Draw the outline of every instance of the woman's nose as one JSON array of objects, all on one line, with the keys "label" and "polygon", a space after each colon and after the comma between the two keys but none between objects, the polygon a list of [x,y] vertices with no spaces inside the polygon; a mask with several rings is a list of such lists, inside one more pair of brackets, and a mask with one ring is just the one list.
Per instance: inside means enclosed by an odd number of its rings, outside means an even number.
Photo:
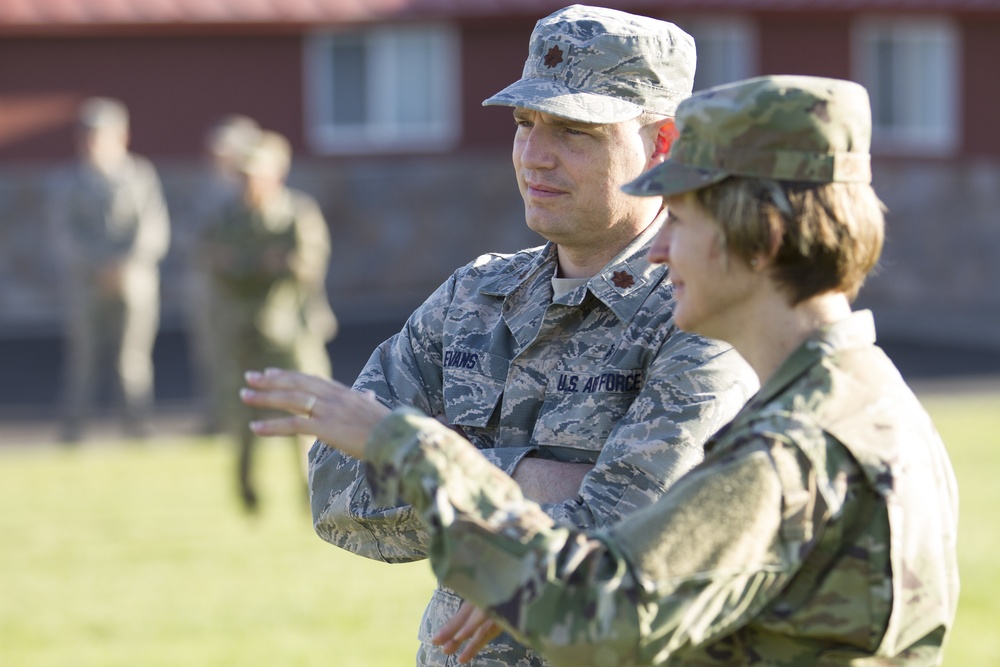
[{"label": "woman's nose", "polygon": [[648,254],[649,261],[656,264],[665,264],[669,263],[670,238],[670,232],[669,223],[664,225],[654,239]]}]

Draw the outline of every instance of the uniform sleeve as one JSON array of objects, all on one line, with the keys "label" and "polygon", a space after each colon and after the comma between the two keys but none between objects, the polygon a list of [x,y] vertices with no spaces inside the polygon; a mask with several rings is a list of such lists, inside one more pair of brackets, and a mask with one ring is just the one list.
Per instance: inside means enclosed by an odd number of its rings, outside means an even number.
[{"label": "uniform sleeve", "polygon": [[318,204],[312,197],[295,191],[296,205],[296,250],[292,265],[293,272],[304,293],[302,307],[305,327],[321,340],[328,341],[334,339],[339,331],[339,322],[329,303],[326,281],[331,251],[330,232],[326,221]]},{"label": "uniform sleeve", "polygon": [[[118,258],[122,252],[116,243],[110,241],[105,231],[105,195],[94,183],[80,178],[78,168],[68,167],[57,171],[53,176],[50,186],[48,205],[48,218],[54,234],[54,249],[70,286],[77,286],[76,281],[88,282],[94,271],[107,263]],[[98,226],[93,221],[100,221]]]},{"label": "uniform sleeve", "polygon": [[322,286],[326,278],[331,248],[329,233],[326,222],[319,207],[312,198],[297,192],[295,196],[296,240],[296,250],[292,268],[297,280],[311,288]]},{"label": "uniform sleeve", "polygon": [[616,523],[630,513],[656,502],[670,485],[702,460],[704,444],[710,436],[735,416],[758,386],[757,378],[743,359],[728,346],[678,331],[665,342],[648,370],[645,385],[624,416],[614,428],[603,446],[593,469],[585,477],[578,497],[559,504],[545,506],[546,511],[561,524],[587,530]]},{"label": "uniform sleeve", "polygon": [[[422,516],[431,533],[430,556],[435,573],[442,582],[490,613],[521,641],[540,650],[554,665],[600,666],[662,663],[673,653],[727,635],[764,609],[797,571],[816,538],[815,517],[824,513],[827,507],[815,493],[808,512],[790,511],[783,499],[809,488],[810,466],[796,449],[762,441],[741,448],[738,454],[701,466],[678,481],[660,501],[634,514],[611,530],[586,533],[557,526],[538,505],[524,499],[515,483],[458,436],[426,418],[401,409],[380,423],[368,443],[371,483],[377,498],[405,497]],[[786,535],[810,536],[806,542],[787,543]],[[786,478],[794,489],[785,490]]]},{"label": "uniform sleeve", "polygon": [[52,250],[59,266],[63,270],[74,261],[74,245],[72,232],[70,228],[70,208],[72,185],[72,181],[67,169],[63,168],[55,171],[48,176],[46,183],[46,191],[47,198],[44,209],[45,219],[52,243]]},{"label": "uniform sleeve", "polygon": [[[426,530],[420,519],[408,505],[390,500],[386,505],[375,502],[365,478],[365,465],[317,442],[309,453],[309,476],[314,527],[319,536],[326,541],[359,555],[388,562],[406,562],[426,558]],[[442,415],[441,325],[443,313],[454,294],[454,275],[413,313],[402,330],[377,348],[354,384],[354,390],[373,392],[382,403],[390,407],[412,406],[429,415]]]},{"label": "uniform sleeve", "polygon": [[134,245],[129,251],[129,258],[142,264],[157,265],[166,254],[170,243],[170,227],[169,216],[160,181],[153,165],[144,159],[136,158],[136,176],[134,182],[138,221]]}]

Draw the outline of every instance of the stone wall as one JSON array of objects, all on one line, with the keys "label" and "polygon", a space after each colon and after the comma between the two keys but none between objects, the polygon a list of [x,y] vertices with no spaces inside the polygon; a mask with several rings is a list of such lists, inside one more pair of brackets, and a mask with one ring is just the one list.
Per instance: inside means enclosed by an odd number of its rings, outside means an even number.
[{"label": "stone wall", "polygon": [[[317,198],[331,228],[332,248],[328,287],[332,305],[342,320],[398,319],[408,313],[446,278],[454,268],[489,250],[510,251],[544,242],[523,224],[523,211],[509,159],[490,156],[354,161],[340,165],[296,163],[289,184]],[[26,166],[0,168],[0,336],[55,332],[60,324],[59,267],[53,254],[44,213],[46,182],[52,167]],[[156,161],[171,214],[174,242],[162,267],[163,327],[178,327],[182,321],[184,261],[180,249],[189,227],[186,212],[199,172],[198,164]]]},{"label": "stone wall", "polygon": [[1000,348],[1000,163],[983,161],[954,164],[907,164],[898,162],[875,164],[875,187],[889,210],[887,218],[887,238],[879,272],[864,288],[858,303],[873,308],[880,333],[898,338],[943,341],[974,346]]},{"label": "stone wall", "polygon": [[[507,155],[468,155],[345,161],[341,164],[297,162],[290,184],[317,197],[330,223],[333,248],[328,284],[332,305],[343,321],[398,319],[411,310],[459,265],[488,250],[511,251],[542,242],[523,224],[523,210]],[[1000,163],[939,164],[877,163],[876,187],[890,210],[887,242],[880,271],[864,289],[858,305],[873,308],[882,336],[1000,348]],[[0,168],[0,336],[55,332],[59,323],[58,271],[42,216],[46,167],[28,166]],[[184,210],[199,170],[194,163],[157,161],[173,218],[176,239],[182,239],[185,229]],[[183,295],[181,287],[183,264],[175,244],[163,267],[163,327],[180,327]]]}]

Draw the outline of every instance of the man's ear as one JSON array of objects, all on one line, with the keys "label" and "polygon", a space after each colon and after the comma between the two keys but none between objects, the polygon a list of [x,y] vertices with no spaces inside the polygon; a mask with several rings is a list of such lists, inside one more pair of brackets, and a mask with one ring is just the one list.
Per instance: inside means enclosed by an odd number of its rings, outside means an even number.
[{"label": "man's ear", "polygon": [[654,163],[659,163],[665,160],[674,141],[678,138],[679,134],[673,118],[668,118],[661,122],[658,127],[656,135],[654,139],[654,149],[651,157]]}]

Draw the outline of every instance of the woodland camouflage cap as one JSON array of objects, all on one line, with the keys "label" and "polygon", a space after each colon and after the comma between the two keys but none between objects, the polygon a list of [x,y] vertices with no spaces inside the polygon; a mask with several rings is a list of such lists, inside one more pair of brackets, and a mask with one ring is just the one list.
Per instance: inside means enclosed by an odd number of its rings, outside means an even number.
[{"label": "woodland camouflage cap", "polygon": [[520,79],[483,102],[483,106],[510,106],[527,108],[582,122],[613,123],[637,117],[643,110],[673,116],[680,101],[688,97],[692,91],[696,62],[694,39],[672,23],[604,8],[572,5],[538,21],[530,38],[529,53]]},{"label": "woodland camouflage cap", "polygon": [[239,171],[249,174],[266,174],[282,178],[287,175],[291,160],[292,153],[290,144],[284,136],[276,132],[270,131],[262,131],[254,144],[246,147],[242,153],[238,166]]},{"label": "woodland camouflage cap", "polygon": [[871,183],[870,155],[871,117],[869,97],[864,87],[851,81],[817,77],[784,75],[755,78],[705,90],[683,102],[677,112],[676,123],[679,134],[666,161],[625,186],[624,191],[637,195],[670,196],[705,187],[731,176],[755,177],[779,180],[819,183],[840,182]]}]

